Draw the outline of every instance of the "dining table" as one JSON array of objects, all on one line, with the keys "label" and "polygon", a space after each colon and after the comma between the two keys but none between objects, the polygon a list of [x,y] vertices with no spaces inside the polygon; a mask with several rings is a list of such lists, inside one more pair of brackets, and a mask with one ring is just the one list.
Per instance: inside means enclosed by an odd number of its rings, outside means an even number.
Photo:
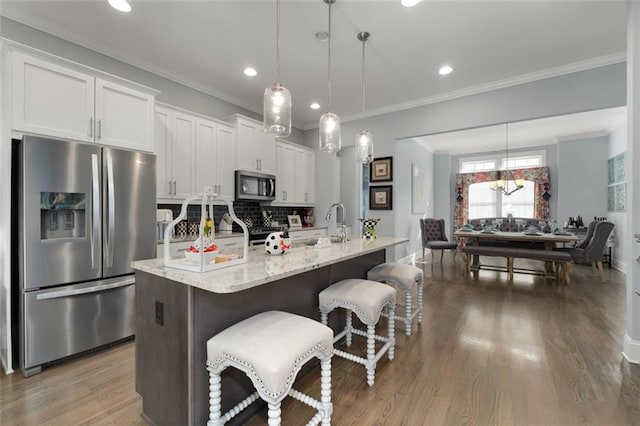
[{"label": "dining table", "polygon": [[[479,231],[473,230],[464,230],[460,229],[454,232],[454,236],[459,242],[459,249],[466,244],[481,245],[482,242],[502,242],[506,244],[527,242],[534,243],[541,243],[545,250],[552,250],[559,245],[565,246],[568,243],[573,243],[582,240],[582,238],[572,233],[568,232],[546,233],[538,231],[526,231],[520,232],[484,230]],[[474,255],[471,266],[471,270],[477,272],[480,268],[479,255]],[[552,262],[545,262],[545,271],[548,276],[553,275],[553,266]]]}]

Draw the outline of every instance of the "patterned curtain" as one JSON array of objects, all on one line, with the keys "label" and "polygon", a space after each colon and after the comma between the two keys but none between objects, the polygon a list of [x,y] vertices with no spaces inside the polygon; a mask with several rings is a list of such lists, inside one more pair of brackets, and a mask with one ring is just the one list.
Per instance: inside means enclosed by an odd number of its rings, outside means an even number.
[{"label": "patterned curtain", "polygon": [[[550,189],[550,174],[549,167],[544,167],[517,169],[511,169],[510,172],[514,180],[520,178],[534,182],[534,218],[547,220],[550,217],[549,204],[542,196],[545,191]],[[456,200],[454,220],[454,229],[458,229],[463,224],[467,223],[468,219],[468,189],[471,184],[496,180],[498,177],[498,171],[490,171],[486,172],[466,173],[458,173],[456,176],[456,189],[455,194]]]}]

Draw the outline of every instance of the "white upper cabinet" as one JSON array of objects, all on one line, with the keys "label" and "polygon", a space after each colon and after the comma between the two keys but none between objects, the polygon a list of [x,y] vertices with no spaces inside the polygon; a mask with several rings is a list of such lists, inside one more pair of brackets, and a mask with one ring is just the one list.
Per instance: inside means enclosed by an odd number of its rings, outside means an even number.
[{"label": "white upper cabinet", "polygon": [[153,151],[153,131],[154,97],[151,90],[145,92],[132,87],[141,87],[131,82],[131,87],[92,76],[89,70],[83,72],[76,67],[61,64],[13,50],[11,54],[12,66],[11,80],[12,94],[12,129],[16,131],[87,142],[93,142],[142,151]]},{"label": "white upper cabinet", "polygon": [[194,193],[194,170],[195,130],[195,117],[168,108],[157,106],[155,114],[155,153],[157,157],[156,164],[156,187],[158,199],[183,199]]},{"label": "white upper cabinet", "polygon": [[96,141],[103,144],[143,151],[153,151],[153,134],[151,130],[153,126],[154,97],[150,95],[107,81],[97,78],[96,83],[96,93],[95,97],[96,105],[95,113],[96,127]]},{"label": "white upper cabinet", "polygon": [[277,141],[276,140],[275,145],[276,179],[276,202],[286,203],[296,201],[295,176],[296,169],[295,160],[295,148],[291,145]]},{"label": "white upper cabinet", "polygon": [[263,133],[263,123],[238,115],[234,115],[229,119],[234,123],[236,130],[236,170],[255,171],[270,174],[275,174],[274,149],[274,139],[273,135]]},{"label": "white upper cabinet", "polygon": [[235,197],[234,185],[235,157],[235,151],[234,147],[235,139],[235,130],[233,126],[222,124],[218,124],[217,131],[217,146],[216,163],[217,177],[216,181],[217,187],[216,191],[222,196],[232,199]]},{"label": "white upper cabinet", "polygon": [[14,51],[12,55],[12,126],[15,130],[89,142],[94,142],[94,77]]},{"label": "white upper cabinet", "polygon": [[155,153],[157,157],[157,199],[162,200],[184,199],[192,195],[201,193],[208,186],[220,195],[233,200],[234,194],[234,170],[235,165],[234,152],[235,129],[232,125],[174,107],[157,105],[155,109]]},{"label": "white upper cabinet", "polygon": [[196,176],[196,192],[202,191],[205,186],[211,186],[213,191],[222,196],[233,199],[234,195],[234,145],[235,130],[231,125],[221,124],[208,119],[196,118],[195,168]]},{"label": "white upper cabinet", "polygon": [[315,153],[311,151],[299,148],[296,148],[296,157],[295,159],[296,169],[295,173],[297,186],[296,187],[296,199],[303,204],[311,204],[315,202]]},{"label": "white upper cabinet", "polygon": [[315,152],[300,146],[279,140],[275,142],[276,182],[276,199],[274,203],[300,206],[313,204],[315,201]]}]

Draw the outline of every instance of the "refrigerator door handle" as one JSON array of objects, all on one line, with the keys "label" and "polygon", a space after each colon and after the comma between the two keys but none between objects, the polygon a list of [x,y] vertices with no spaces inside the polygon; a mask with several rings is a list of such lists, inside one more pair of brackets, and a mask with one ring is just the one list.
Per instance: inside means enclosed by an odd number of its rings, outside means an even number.
[{"label": "refrigerator door handle", "polygon": [[107,284],[100,284],[88,287],[76,289],[72,289],[53,291],[39,294],[36,296],[36,300],[43,300],[60,298],[72,296],[81,295],[99,292],[106,290],[113,289],[135,284],[135,278],[133,277],[120,281]]},{"label": "refrigerator door handle", "polygon": [[113,159],[111,155],[107,155],[107,190],[108,206],[107,219],[108,223],[107,240],[107,253],[106,257],[107,267],[113,267],[113,261],[115,245],[115,199],[113,165]]},{"label": "refrigerator door handle", "polygon": [[91,154],[92,168],[92,212],[91,235],[90,239],[91,259],[91,268],[96,269],[98,263],[97,254],[96,239],[99,233],[100,219],[100,193],[98,159],[98,154]]}]

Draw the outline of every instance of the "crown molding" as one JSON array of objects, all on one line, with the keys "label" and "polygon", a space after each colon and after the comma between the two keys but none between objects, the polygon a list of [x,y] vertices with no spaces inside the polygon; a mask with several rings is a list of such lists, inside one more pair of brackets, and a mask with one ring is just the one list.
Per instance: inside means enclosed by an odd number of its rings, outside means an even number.
[{"label": "crown molding", "polygon": [[[478,94],[519,85],[588,70],[619,63],[626,61],[626,52],[619,52],[612,54],[598,57],[570,64],[525,74],[518,76],[496,81],[442,94],[387,106],[371,110],[366,113],[366,118],[387,114],[447,101]],[[353,114],[342,118],[343,123],[362,119],[361,114],[359,115]],[[309,124],[302,129],[306,131],[317,128],[317,126]]]}]

